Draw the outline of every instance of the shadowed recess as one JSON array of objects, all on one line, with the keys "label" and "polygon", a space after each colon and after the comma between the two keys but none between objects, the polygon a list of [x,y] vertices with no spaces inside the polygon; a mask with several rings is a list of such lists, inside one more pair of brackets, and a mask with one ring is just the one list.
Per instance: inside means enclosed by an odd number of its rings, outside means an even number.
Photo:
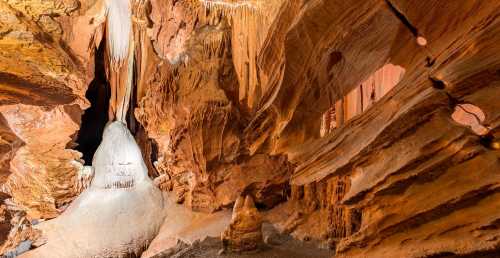
[{"label": "shadowed recess", "polygon": [[91,107],[86,110],[82,117],[82,124],[77,139],[78,147],[75,149],[83,153],[83,159],[85,160],[85,164],[91,165],[93,156],[102,139],[102,135],[105,126],[108,120],[108,110],[110,94],[110,88],[106,79],[104,63],[104,49],[103,44],[96,53],[95,64],[95,78],[90,85],[85,96],[91,103]]}]

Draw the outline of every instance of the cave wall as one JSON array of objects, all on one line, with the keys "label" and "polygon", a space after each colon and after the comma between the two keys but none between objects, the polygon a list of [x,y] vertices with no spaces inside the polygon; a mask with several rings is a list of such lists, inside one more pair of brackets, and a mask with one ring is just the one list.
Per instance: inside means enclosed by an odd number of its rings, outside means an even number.
[{"label": "cave wall", "polygon": [[[82,154],[70,149],[73,135],[78,131],[82,110],[88,107],[88,102],[84,96],[88,85],[93,77],[93,72],[86,69],[87,65],[93,67],[87,58],[91,55],[86,48],[81,51],[69,51],[68,46],[73,32],[62,28],[72,28],[78,18],[80,4],[76,1],[1,1],[0,36],[1,73],[0,77],[2,125],[4,129],[3,145],[8,147],[2,156],[5,167],[2,173],[2,190],[12,196],[15,205],[27,211],[31,218],[52,218],[59,214],[59,209],[72,200],[78,194],[73,188],[73,179],[79,167],[78,161]],[[79,42],[85,44],[84,26],[81,32]]]},{"label": "cave wall", "polygon": [[[340,176],[348,176],[352,179],[350,189],[343,198],[342,205],[362,211],[360,230],[337,242],[337,252],[342,257],[390,256],[399,257],[418,257],[436,255],[471,255],[471,257],[497,252],[498,247],[497,228],[498,219],[497,194],[499,164],[497,143],[498,137],[498,106],[491,96],[498,95],[498,57],[495,44],[498,27],[496,8],[484,2],[450,3],[399,1],[389,1],[390,5],[428,41],[426,46],[419,46],[414,38],[398,38],[390,53],[390,62],[403,66],[406,71],[400,83],[367,111],[321,139],[310,141],[288,157],[293,163],[298,165],[290,182],[300,185],[323,181]],[[459,103],[470,103],[482,109],[488,118],[482,123],[490,129],[490,136],[479,135],[469,128],[456,123],[451,117],[455,107]]]},{"label": "cave wall", "polygon": [[213,211],[232,204],[240,193],[250,187],[257,197],[256,202],[271,206],[285,198],[281,189],[286,183],[292,170],[285,157],[273,157],[265,153],[257,155],[249,155],[243,135],[244,126],[252,116],[245,103],[240,104],[237,72],[233,61],[231,19],[223,14],[224,10],[212,10],[200,5],[172,2],[152,1],[152,10],[163,10],[171,16],[157,18],[157,11],[152,12],[153,29],[157,38],[153,42],[153,48],[157,51],[162,62],[152,73],[151,78],[145,86],[145,96],[140,102],[136,115],[150,137],[154,139],[158,146],[158,160],[155,165],[160,175],[158,181],[161,188],[173,190],[176,194],[178,202],[184,203],[195,210]]}]

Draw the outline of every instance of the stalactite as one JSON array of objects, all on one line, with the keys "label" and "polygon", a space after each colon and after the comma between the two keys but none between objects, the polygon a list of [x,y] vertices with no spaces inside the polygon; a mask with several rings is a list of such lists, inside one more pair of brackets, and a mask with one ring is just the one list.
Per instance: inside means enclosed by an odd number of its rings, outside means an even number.
[{"label": "stalactite", "polygon": [[[133,86],[133,81],[134,57],[133,53],[135,44],[133,40],[132,39],[130,43],[130,47],[126,69],[127,67],[126,74],[126,83],[124,91],[124,98],[120,105],[118,106],[117,111],[117,120],[121,121],[125,123],[127,113],[130,103],[131,94]],[[121,85],[118,85],[118,90],[122,89]]]},{"label": "stalactite", "polygon": [[209,10],[217,13],[222,14],[227,17],[231,17],[240,13],[239,10],[243,10],[247,12],[254,13],[258,11],[259,7],[261,7],[261,1],[229,1],[217,0],[219,1],[211,0],[200,0],[204,7]]},{"label": "stalactite", "polygon": [[230,37],[229,37],[228,33],[223,32],[221,33],[211,33],[202,39],[203,50],[205,55],[212,56],[212,55],[216,56],[220,56],[222,53],[226,48],[230,41]]},{"label": "stalactite", "polygon": [[116,65],[126,59],[129,53],[130,37],[132,30],[130,0],[111,0],[106,2],[107,26],[107,40],[110,50],[112,63]]},{"label": "stalactite", "polygon": [[266,33],[270,26],[281,5],[285,1],[279,0],[271,0],[267,1],[257,0],[199,0],[205,12],[212,16],[221,16],[226,18],[232,29],[230,42],[232,51],[233,61],[239,82],[239,101],[246,104],[250,110],[257,108],[260,101],[265,92],[261,85],[259,71],[256,58],[264,42]]},{"label": "stalactite", "polygon": [[126,117],[130,101],[130,98],[133,86],[134,48],[134,37],[132,29],[132,15],[131,4],[129,0],[110,0],[106,2],[107,30],[107,45],[109,61],[108,71],[112,94],[110,109],[110,120],[114,119],[126,123]]},{"label": "stalactite", "polygon": [[90,166],[84,166],[83,167],[81,163],[75,161],[74,163],[78,168],[79,166],[79,171],[77,176],[75,185],[76,189],[77,192],[80,193],[87,189],[91,183],[94,175],[94,171],[92,167]]}]

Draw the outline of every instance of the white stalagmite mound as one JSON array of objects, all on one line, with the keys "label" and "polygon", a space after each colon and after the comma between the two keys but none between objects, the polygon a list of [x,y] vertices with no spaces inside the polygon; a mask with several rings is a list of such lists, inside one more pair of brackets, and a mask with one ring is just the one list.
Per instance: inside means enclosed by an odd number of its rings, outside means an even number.
[{"label": "white stalagmite mound", "polygon": [[149,178],[147,168],[144,162],[139,148],[130,132],[123,123],[117,121],[107,125],[101,143],[94,156],[93,163],[95,175],[91,184],[68,208],[64,213],[55,219],[43,223],[39,226],[47,240],[46,244],[25,254],[21,257],[53,258],[92,257],[128,257],[132,254],[138,255],[149,243],[156,236],[164,218],[162,194]]}]

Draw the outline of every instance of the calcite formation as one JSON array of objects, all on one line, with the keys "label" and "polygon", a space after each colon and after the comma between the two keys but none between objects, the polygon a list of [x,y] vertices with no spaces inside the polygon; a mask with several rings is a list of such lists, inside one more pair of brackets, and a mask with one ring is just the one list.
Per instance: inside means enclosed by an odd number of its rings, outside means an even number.
[{"label": "calcite formation", "polygon": [[246,197],[240,196],[235,202],[231,221],[228,227],[221,236],[224,251],[235,252],[244,252],[257,250],[263,243],[262,230],[262,216],[256,208],[253,199],[250,195],[244,196]]},{"label": "calcite formation", "polygon": [[133,255],[139,255],[158,232],[163,220],[163,202],[161,192],[153,185],[152,181],[147,175],[147,169],[139,149],[133,137],[124,124],[118,120],[106,126],[103,136],[103,140],[94,157],[93,164],[95,174],[89,187],[56,219],[44,222],[37,226],[41,231],[47,243],[38,248],[23,255],[22,257],[45,257],[49,258],[62,257],[129,257]]},{"label": "calcite formation", "polygon": [[[126,176],[99,181],[98,171],[89,169],[88,158],[94,154],[92,148],[78,149],[80,141],[100,140],[86,131],[88,121],[95,122],[94,128],[104,128],[106,121],[120,120],[137,140],[149,179],[187,211],[219,214],[241,204],[240,196],[252,196],[256,208],[246,215],[238,210],[225,237],[237,249],[247,249],[234,232],[256,232],[260,219],[273,223],[280,231],[303,241],[311,240],[336,251],[336,257],[497,257],[500,251],[500,1],[378,0],[353,1],[331,0],[82,0],[0,0],[0,191],[6,193],[0,212],[10,219],[0,219],[0,232],[10,232],[4,252],[14,250],[31,235],[31,221],[50,219],[46,223],[61,222],[95,184],[112,189],[135,185]],[[169,232],[160,232],[150,253],[162,253],[162,236]],[[124,253],[116,247],[99,253],[118,257]],[[26,224],[25,231],[8,221],[17,216]],[[106,114],[103,119],[89,117],[92,112]],[[50,249],[50,242],[32,252]],[[177,210],[157,212],[167,217]],[[97,97],[85,92],[96,87]],[[253,226],[239,228],[239,220]],[[89,254],[75,249],[74,256]]]}]

